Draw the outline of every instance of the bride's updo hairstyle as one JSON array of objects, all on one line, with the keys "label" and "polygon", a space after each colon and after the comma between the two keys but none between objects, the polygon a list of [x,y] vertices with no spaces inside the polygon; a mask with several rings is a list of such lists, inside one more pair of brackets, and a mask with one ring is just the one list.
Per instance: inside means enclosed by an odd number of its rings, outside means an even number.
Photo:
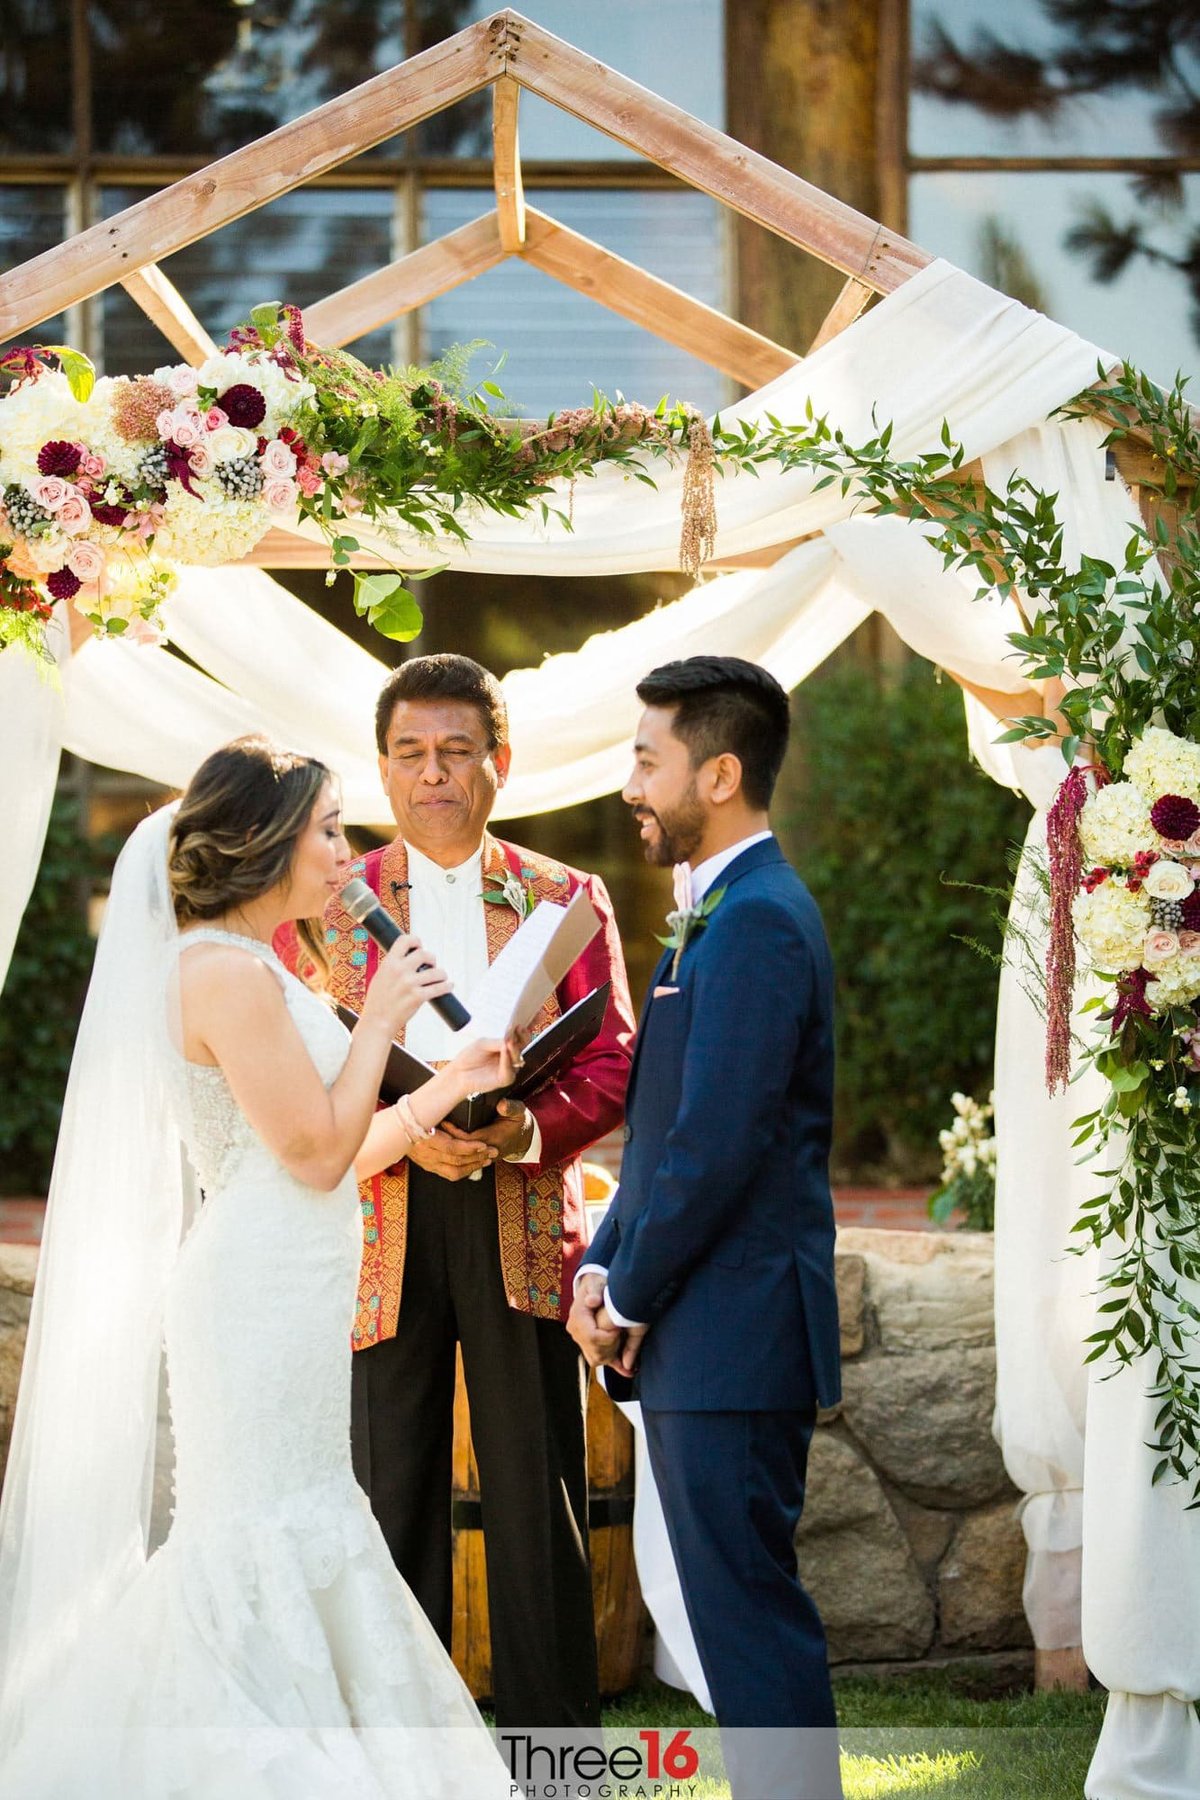
[{"label": "bride's updo hairstyle", "polygon": [[[221,747],[200,765],[180,802],[170,834],[168,853],[168,877],[177,921],[181,926],[217,918],[255,899],[288,877],[299,839],[307,827],[322,786],[331,773],[319,760],[279,749],[263,736],[247,735]],[[302,929],[301,935],[321,966],[320,931]]]}]

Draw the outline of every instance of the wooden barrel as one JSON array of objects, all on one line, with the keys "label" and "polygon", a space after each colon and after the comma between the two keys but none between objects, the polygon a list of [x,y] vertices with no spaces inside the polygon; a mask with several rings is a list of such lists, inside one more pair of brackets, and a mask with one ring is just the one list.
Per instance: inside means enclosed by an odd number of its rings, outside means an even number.
[{"label": "wooden barrel", "polygon": [[[640,1669],[644,1611],[633,1558],[632,1527],[634,1489],[632,1428],[592,1378],[589,1385],[587,1415],[590,1544],[601,1694],[617,1695],[632,1685]],[[460,1355],[455,1396],[453,1464],[453,1659],[476,1700],[491,1697],[492,1679],[485,1555],[477,1468],[470,1439],[469,1414]]]}]

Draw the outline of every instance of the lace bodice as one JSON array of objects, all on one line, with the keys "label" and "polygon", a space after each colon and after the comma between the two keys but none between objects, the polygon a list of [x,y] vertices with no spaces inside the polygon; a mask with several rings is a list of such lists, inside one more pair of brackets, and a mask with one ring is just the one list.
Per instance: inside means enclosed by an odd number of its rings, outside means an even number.
[{"label": "lace bodice", "polygon": [[[228,1183],[248,1155],[267,1151],[238,1105],[219,1066],[193,1063],[177,1053],[175,1079],[182,1135],[202,1188],[210,1196]],[[266,964],[279,979],[287,1007],[326,1087],[330,1086],[342,1069],[348,1052],[349,1035],[333,1013],[307,986],[287,970],[271,948],[256,939],[216,928],[199,928],[180,935],[179,954],[200,942],[224,943],[249,954]]]}]

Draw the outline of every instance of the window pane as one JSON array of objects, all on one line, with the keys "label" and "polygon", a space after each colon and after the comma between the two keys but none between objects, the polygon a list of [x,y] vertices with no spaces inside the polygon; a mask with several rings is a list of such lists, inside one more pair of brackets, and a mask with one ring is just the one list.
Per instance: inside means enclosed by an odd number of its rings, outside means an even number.
[{"label": "window pane", "polygon": [[163,0],[109,0],[87,7],[92,31],[93,96],[96,139],[100,150],[127,155],[221,153],[245,144],[404,59],[404,0],[210,0],[202,7],[161,4]]},{"label": "window pane", "polygon": [[954,0],[911,0],[912,62],[910,148],[916,155],[1113,155],[1196,154],[1200,147],[1200,37],[1195,8],[1175,0],[1065,0]]},{"label": "window pane", "polygon": [[[423,353],[432,358],[450,345],[484,338],[508,355],[499,379],[510,399],[531,416],[590,401],[593,387],[653,405],[664,392],[691,401],[706,412],[715,411],[729,396],[726,379],[715,370],[515,258],[434,300],[423,313]],[[713,306],[724,304],[719,207],[705,195],[680,192],[541,190],[534,197],[540,210]],[[491,202],[490,191],[431,190],[425,196],[425,235],[431,239],[480,214]]]},{"label": "window pane", "polygon": [[[0,269],[9,270],[59,244],[68,233],[66,222],[66,190],[58,185],[0,185]],[[20,342],[64,342],[67,330],[63,315],[59,314],[18,334]]]},{"label": "window pane", "polygon": [[[1149,207],[1141,196],[1137,177],[1092,174],[954,173],[916,175],[910,185],[910,229],[915,241],[1064,323],[1100,346],[1132,360],[1160,381],[1170,381],[1177,369],[1195,368],[1200,337],[1200,285],[1193,246],[1200,235],[1200,174],[1180,177],[1174,204]],[[1096,258],[1113,259],[1123,243],[1130,253],[1111,281],[1096,278]],[[1191,256],[1186,269],[1173,263]]]},{"label": "window pane", "polygon": [[10,0],[0,15],[0,151],[5,153],[36,152],[63,153],[72,148],[71,39],[69,0]]},{"label": "window pane", "polygon": [[[164,260],[162,267],[217,343],[260,302],[276,300],[307,306],[392,260],[393,191],[311,188],[287,195]],[[103,296],[104,366],[108,374],[141,372],[175,357],[161,336],[119,286]],[[371,363],[393,361],[391,328],[385,327],[347,347]],[[104,216],[108,217],[144,197],[144,190],[114,189],[103,192]]]},{"label": "window pane", "polygon": [[[718,128],[725,126],[722,0],[607,0],[603,5],[581,6],[577,0],[523,0],[516,10],[549,31]],[[523,159],[597,160],[637,154],[558,108],[523,91],[520,106],[520,143]],[[491,156],[491,109],[489,96],[474,96],[421,126],[422,149],[426,155]],[[422,44],[432,44],[448,34],[447,14],[453,14],[454,29],[495,12],[494,0],[470,0],[450,7],[435,0],[420,0]]]}]

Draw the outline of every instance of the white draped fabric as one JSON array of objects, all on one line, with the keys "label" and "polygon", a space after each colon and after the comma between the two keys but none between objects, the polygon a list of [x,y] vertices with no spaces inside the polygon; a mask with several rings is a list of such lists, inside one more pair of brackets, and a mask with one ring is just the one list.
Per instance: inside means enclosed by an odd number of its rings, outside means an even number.
[{"label": "white draped fabric", "polygon": [[[6,877],[0,888],[0,986],[2,990],[20,925],[38,870],[58,774],[66,712],[62,679],[35,665],[30,657],[9,652],[0,655],[0,801],[6,825]],[[67,635],[60,619],[52,626],[51,641],[67,660]]]}]

